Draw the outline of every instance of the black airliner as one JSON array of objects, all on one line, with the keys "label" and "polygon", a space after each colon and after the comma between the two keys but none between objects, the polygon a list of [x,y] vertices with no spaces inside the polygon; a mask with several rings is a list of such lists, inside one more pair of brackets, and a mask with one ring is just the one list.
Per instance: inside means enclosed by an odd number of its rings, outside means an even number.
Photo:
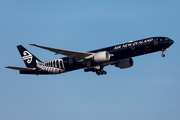
[{"label": "black airliner", "polygon": [[30,52],[21,45],[18,45],[17,47],[27,68],[21,67],[6,66],[6,68],[14,69],[15,70],[19,70],[20,74],[32,74],[39,75],[54,74],[58,74],[67,72],[79,69],[84,69],[85,72],[94,72],[98,75],[102,75],[107,74],[107,72],[103,70],[105,66],[109,65],[113,65],[122,69],[132,67],[133,65],[133,61],[132,57],[160,51],[162,52],[162,57],[165,57],[164,51],[168,50],[170,47],[174,42],[174,41],[167,37],[150,37],[152,38],[148,38],[136,41],[130,41],[130,42],[109,47],[91,51],[87,52],[81,52],[65,50],[42,46],[34,44],[28,44],[34,46],[54,52],[56,54],[61,54],[66,56],[66,57],[49,61],[45,62],[43,62],[36,57]]}]

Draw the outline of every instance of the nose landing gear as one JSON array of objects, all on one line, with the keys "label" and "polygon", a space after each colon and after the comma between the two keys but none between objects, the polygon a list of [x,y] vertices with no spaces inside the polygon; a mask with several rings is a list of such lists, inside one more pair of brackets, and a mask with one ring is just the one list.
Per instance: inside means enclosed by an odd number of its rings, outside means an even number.
[{"label": "nose landing gear", "polygon": [[165,57],[165,53],[164,55],[165,50],[163,48],[162,51],[162,55],[160,56]]}]

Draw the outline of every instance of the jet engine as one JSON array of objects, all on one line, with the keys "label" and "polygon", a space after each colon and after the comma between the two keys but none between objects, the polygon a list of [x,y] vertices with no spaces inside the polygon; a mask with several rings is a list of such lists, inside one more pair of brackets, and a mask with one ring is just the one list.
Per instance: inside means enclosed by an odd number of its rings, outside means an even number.
[{"label": "jet engine", "polygon": [[133,59],[131,58],[127,58],[125,59],[119,60],[116,64],[115,66],[121,68],[121,69],[128,68],[133,66]]},{"label": "jet engine", "polygon": [[93,60],[97,63],[105,62],[110,60],[110,56],[109,52],[105,51],[101,52],[96,53],[93,57]]}]

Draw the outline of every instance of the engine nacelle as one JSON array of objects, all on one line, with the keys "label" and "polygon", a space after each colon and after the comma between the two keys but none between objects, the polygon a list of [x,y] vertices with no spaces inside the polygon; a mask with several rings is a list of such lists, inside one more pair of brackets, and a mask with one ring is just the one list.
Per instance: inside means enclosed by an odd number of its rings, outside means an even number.
[{"label": "engine nacelle", "polygon": [[128,68],[133,66],[133,59],[131,58],[127,58],[125,59],[119,60],[115,66],[121,68],[121,69]]},{"label": "engine nacelle", "polygon": [[105,51],[101,52],[96,53],[93,57],[93,60],[97,63],[105,62],[110,60],[110,56],[109,52]]}]

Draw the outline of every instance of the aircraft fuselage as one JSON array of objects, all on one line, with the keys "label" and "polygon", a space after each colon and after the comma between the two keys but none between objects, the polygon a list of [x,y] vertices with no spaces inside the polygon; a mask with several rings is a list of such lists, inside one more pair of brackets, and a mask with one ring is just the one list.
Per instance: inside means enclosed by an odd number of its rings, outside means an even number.
[{"label": "aircraft fuselage", "polygon": [[[90,66],[87,66],[87,62],[85,62],[85,63],[72,57],[66,57],[45,62],[41,63],[37,61],[36,62],[37,66],[37,70],[35,71],[28,71],[20,70],[20,73],[23,74],[58,74],[71,71],[74,70],[81,69],[85,69],[89,67],[96,66],[104,66],[102,67],[109,65],[109,64],[114,65],[120,60],[137,56],[155,52],[159,51],[163,51],[163,52],[172,45],[174,41],[166,37],[152,37],[150,38],[144,39],[136,41],[131,41],[127,43],[117,45],[109,47],[96,50],[92,51],[88,51],[91,53],[96,53],[100,52],[105,51],[109,52],[110,56],[110,60],[105,62],[99,63],[96,62],[92,60],[90,63]],[[91,71],[90,67],[89,70]]]}]

